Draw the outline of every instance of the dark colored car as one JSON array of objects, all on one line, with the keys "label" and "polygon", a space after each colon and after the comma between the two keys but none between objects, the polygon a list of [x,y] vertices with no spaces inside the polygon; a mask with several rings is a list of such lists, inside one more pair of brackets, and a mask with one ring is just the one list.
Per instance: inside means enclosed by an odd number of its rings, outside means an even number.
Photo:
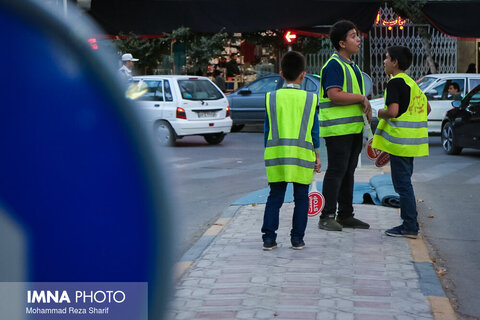
[{"label": "dark colored car", "polygon": [[[267,92],[274,91],[283,87],[284,81],[279,74],[272,74],[258,79],[248,84],[227,96],[229,102],[231,118],[233,122],[232,131],[240,131],[246,123],[264,123],[266,105],[265,104],[265,96]],[[319,78],[320,77],[308,74],[300,87],[303,89],[318,94],[320,89],[320,83]]]},{"label": "dark colored car", "polygon": [[459,154],[463,148],[473,148],[480,149],[480,84],[472,90],[460,101],[453,101],[452,105],[454,108],[448,111],[442,123],[441,139],[443,148],[447,154]]}]

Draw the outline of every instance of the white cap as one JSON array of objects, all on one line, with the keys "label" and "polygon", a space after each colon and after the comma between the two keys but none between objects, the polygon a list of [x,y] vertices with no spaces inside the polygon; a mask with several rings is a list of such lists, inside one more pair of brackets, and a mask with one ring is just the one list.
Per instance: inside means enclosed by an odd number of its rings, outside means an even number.
[{"label": "white cap", "polygon": [[139,61],[139,59],[137,59],[133,58],[132,54],[128,53],[124,54],[122,56],[122,61]]}]

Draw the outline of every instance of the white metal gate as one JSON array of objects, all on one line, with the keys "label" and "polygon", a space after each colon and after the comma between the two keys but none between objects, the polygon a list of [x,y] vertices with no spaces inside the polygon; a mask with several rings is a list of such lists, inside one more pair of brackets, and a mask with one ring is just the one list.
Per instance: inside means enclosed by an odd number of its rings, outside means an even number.
[{"label": "white metal gate", "polygon": [[[306,54],[307,64],[307,72],[309,73],[320,74],[321,69],[330,57],[335,51],[335,49],[331,43],[329,39],[325,39],[326,48],[322,49],[316,54]],[[364,50],[362,50],[357,54],[352,57],[354,62],[359,66],[362,71],[364,67]],[[364,37],[360,36],[362,43],[362,49],[364,44]]]},{"label": "white metal gate", "polygon": [[[406,72],[415,80],[429,73],[429,67],[426,60],[427,56],[419,32],[420,25],[415,25],[402,19],[392,11],[394,10],[386,5],[380,9],[380,14],[377,20],[369,34],[370,50],[370,74],[372,78],[374,89],[374,93],[379,94],[383,93],[388,77],[385,73],[383,63],[387,48],[394,45],[400,45],[408,47],[412,51],[413,57],[413,61],[411,66]],[[429,25],[427,25],[428,31],[431,36],[430,42],[432,58],[438,65],[437,73],[452,73],[457,72],[457,43],[456,39],[448,37]]]},{"label": "white metal gate", "polygon": [[[402,20],[393,10],[385,4],[380,10],[378,19],[372,28],[367,39],[361,37],[363,49],[365,45],[369,46],[358,54],[354,55],[353,59],[359,66],[364,71],[370,74],[373,82],[373,95],[383,94],[388,78],[384,71],[383,62],[385,58],[386,48],[395,45],[400,45],[408,47],[412,51],[413,57],[413,62],[407,73],[415,80],[429,73],[429,67],[426,61],[426,54],[419,31],[420,25],[415,25],[407,21]],[[448,37],[429,25],[425,25],[431,37],[430,42],[432,57],[434,61],[438,63],[438,73],[452,73],[457,72],[457,43],[456,39]],[[323,65],[335,50],[331,45],[329,39],[326,39],[328,46],[315,54],[307,54],[307,72],[319,74]],[[369,58],[365,59],[366,54]]]}]

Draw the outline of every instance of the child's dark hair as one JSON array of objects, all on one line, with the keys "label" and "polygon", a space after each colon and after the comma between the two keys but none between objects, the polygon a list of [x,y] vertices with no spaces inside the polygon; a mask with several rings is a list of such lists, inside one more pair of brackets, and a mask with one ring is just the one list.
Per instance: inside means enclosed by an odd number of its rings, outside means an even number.
[{"label": "child's dark hair", "polygon": [[390,57],[391,61],[398,61],[398,68],[403,71],[407,70],[410,66],[412,62],[412,54],[409,48],[408,48],[404,46],[392,46],[386,49]]},{"label": "child's dark hair", "polygon": [[448,87],[453,86],[454,89],[458,91],[460,91],[460,87],[459,87],[458,83],[454,82],[452,82],[448,85],[450,86]]},{"label": "child's dark hair", "polygon": [[353,29],[357,29],[354,23],[348,20],[341,20],[332,25],[332,26],[330,30],[330,41],[337,51],[341,48],[339,42],[342,41],[346,41],[346,38],[349,31]]},{"label": "child's dark hair", "polygon": [[288,81],[293,81],[297,79],[301,73],[306,70],[306,61],[304,56],[300,52],[294,51],[288,51],[283,57],[281,61],[281,70],[284,78]]}]

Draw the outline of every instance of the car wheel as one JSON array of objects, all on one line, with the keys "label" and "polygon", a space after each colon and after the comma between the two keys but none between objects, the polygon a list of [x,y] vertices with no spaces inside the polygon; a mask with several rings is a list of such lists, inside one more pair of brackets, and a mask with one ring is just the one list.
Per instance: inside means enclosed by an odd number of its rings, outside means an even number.
[{"label": "car wheel", "polygon": [[443,148],[446,153],[452,155],[456,155],[460,153],[462,149],[462,148],[457,146],[455,143],[455,136],[453,128],[451,122],[446,122],[442,130],[441,139]]},{"label": "car wheel", "polygon": [[165,146],[171,146],[175,143],[176,137],[175,131],[167,121],[159,121],[155,123],[154,128],[154,134],[155,140],[159,142],[160,145]]},{"label": "car wheel", "polygon": [[217,133],[215,134],[210,134],[204,135],[204,138],[208,144],[214,145],[218,144],[222,142],[225,136],[225,134],[221,133]]},{"label": "car wheel", "polygon": [[237,132],[241,131],[244,127],[246,125],[242,124],[238,124],[236,125],[232,125],[231,132]]}]

